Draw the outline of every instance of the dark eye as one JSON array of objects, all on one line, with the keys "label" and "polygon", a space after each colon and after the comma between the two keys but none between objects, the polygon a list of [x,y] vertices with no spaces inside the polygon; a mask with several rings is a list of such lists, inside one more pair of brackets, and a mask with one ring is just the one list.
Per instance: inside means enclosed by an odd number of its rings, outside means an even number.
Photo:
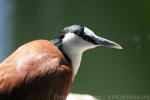
[{"label": "dark eye", "polygon": [[75,30],[73,33],[80,35],[84,35],[85,33],[84,34],[84,29],[80,28],[82,29]]}]

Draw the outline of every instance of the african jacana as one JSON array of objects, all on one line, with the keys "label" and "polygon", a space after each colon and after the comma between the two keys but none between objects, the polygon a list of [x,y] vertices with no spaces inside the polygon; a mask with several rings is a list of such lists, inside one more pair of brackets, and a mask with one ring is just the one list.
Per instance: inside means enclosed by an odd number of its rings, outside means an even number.
[{"label": "african jacana", "polygon": [[78,25],[71,25],[73,26],[66,27],[57,38],[51,41],[45,40],[37,40],[27,43],[20,47],[0,64],[0,100],[65,100],[70,90],[72,82],[77,72],[80,65],[82,54],[85,50],[99,46],[103,46],[112,48],[121,49],[121,46],[116,43],[98,36],[92,31],[86,27]]}]

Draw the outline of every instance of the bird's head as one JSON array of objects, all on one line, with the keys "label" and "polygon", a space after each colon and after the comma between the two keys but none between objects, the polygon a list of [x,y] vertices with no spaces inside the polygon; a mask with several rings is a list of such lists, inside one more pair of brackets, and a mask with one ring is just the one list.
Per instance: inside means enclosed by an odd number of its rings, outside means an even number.
[{"label": "bird's head", "polygon": [[75,76],[77,72],[80,65],[82,54],[84,51],[98,46],[103,46],[112,48],[121,49],[123,48],[118,44],[114,42],[107,39],[101,38],[103,37],[98,36],[92,31],[86,27],[79,25],[71,25],[73,26],[69,26],[63,29],[65,30],[62,30],[61,35],[54,40],[51,41],[55,44],[55,45],[59,47],[59,48],[63,53],[65,57],[69,60],[70,60],[74,70],[73,69],[74,76]]},{"label": "bird's head", "polygon": [[88,49],[93,48],[99,46],[103,46],[112,48],[121,49],[123,48],[118,44],[114,42],[109,40],[96,35],[93,31],[86,27],[79,25],[72,25],[70,26],[69,26],[65,28],[64,29],[62,32],[61,36],[57,39],[65,46],[66,46],[67,49],[71,49],[72,50],[71,52],[75,51],[79,52],[80,51],[82,52]]}]

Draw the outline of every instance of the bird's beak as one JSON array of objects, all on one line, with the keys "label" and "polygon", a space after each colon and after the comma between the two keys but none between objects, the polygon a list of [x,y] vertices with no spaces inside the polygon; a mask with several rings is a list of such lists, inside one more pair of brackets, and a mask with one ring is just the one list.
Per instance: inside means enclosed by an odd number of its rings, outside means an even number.
[{"label": "bird's beak", "polygon": [[122,47],[118,44],[114,42],[104,38],[97,36],[95,36],[95,41],[97,45],[108,47],[118,49],[122,49]]}]

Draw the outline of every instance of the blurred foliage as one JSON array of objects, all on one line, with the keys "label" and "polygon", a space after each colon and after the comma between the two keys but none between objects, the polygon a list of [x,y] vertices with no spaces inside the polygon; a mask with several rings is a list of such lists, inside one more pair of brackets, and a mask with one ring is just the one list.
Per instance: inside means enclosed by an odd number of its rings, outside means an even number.
[{"label": "blurred foliage", "polygon": [[150,72],[150,34],[150,0],[17,0],[14,2],[15,6],[15,13],[13,17],[15,21],[14,25],[15,27],[14,38],[14,49],[23,44],[27,42],[31,41],[35,39],[51,39],[55,37],[63,28],[69,25],[75,24],[79,24],[84,25],[95,31],[99,35],[103,37],[107,38],[116,42],[123,46],[124,50],[117,50],[105,48],[102,47],[91,50],[84,53],[81,65],[78,74],[75,79],[72,90],[73,92],[84,93],[88,93],[96,95],[107,94],[139,94],[141,95],[146,94],[150,94],[150,78],[149,80]]}]

